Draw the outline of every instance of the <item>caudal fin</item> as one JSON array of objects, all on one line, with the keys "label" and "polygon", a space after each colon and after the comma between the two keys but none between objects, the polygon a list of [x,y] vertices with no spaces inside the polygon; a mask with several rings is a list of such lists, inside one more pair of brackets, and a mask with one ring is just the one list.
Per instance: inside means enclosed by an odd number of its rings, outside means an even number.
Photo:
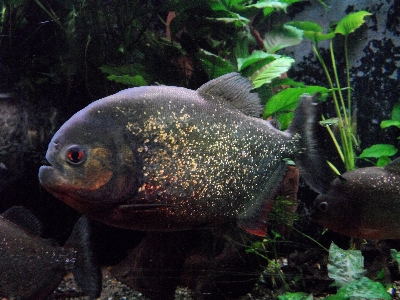
[{"label": "caudal fin", "polygon": [[85,294],[93,298],[99,297],[102,287],[102,280],[100,267],[97,263],[92,250],[90,234],[90,223],[86,216],[82,216],[77,222],[70,237],[64,246],[73,248],[77,251],[76,260],[72,272],[77,283]]},{"label": "caudal fin", "polygon": [[305,94],[301,96],[300,102],[294,113],[294,117],[288,131],[293,136],[299,135],[300,148],[297,156],[296,154],[295,162],[300,171],[301,176],[305,179],[308,185],[314,190],[320,193],[323,193],[327,191],[330,183],[335,177],[332,171],[324,158],[322,149],[319,144],[318,139],[318,132],[321,127],[318,123],[321,113],[320,106],[317,102],[316,95],[312,96]]}]

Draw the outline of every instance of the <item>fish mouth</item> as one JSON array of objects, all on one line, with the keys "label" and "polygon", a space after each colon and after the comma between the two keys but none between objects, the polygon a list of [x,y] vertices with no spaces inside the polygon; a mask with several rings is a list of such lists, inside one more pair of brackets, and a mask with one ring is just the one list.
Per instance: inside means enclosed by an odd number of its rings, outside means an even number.
[{"label": "fish mouth", "polygon": [[38,175],[40,183],[43,187],[53,187],[60,186],[60,184],[68,184],[64,177],[63,177],[61,172],[55,168],[50,164],[51,165],[42,165],[39,169]]}]

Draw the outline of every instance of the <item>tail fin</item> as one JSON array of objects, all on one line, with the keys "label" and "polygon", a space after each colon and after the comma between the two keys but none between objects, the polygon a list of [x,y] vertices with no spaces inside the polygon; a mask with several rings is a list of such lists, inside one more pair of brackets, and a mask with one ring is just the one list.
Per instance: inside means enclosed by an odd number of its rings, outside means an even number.
[{"label": "tail fin", "polygon": [[77,252],[77,257],[72,272],[77,283],[85,294],[93,298],[99,297],[102,287],[102,280],[100,267],[97,263],[92,250],[90,235],[90,227],[89,220],[83,215],[77,222],[70,237],[64,246],[74,248]]},{"label": "tail fin", "polygon": [[321,112],[315,96],[305,94],[301,96],[300,102],[294,113],[294,117],[288,131],[292,136],[296,135],[300,135],[300,151],[294,160],[300,171],[300,173],[312,189],[320,193],[323,193],[327,191],[330,183],[335,177],[323,156],[323,153],[318,142],[318,131],[321,127],[319,126],[318,121]]}]

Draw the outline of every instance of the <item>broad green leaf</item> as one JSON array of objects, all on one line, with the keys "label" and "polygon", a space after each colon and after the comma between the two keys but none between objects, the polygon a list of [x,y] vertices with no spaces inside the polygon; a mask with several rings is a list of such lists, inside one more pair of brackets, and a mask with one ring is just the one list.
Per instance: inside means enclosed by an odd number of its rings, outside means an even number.
[{"label": "broad green leaf", "polygon": [[334,39],[335,34],[334,32],[323,34],[325,33],[317,32],[304,32],[304,37],[308,38],[309,39],[315,44],[317,44],[323,41],[332,39],[333,37]]},{"label": "broad green leaf", "polygon": [[274,78],[280,77],[283,73],[287,72],[295,61],[293,58],[283,56],[276,59],[259,70],[254,73],[250,78],[253,83],[255,89],[266,83],[270,83]]},{"label": "broad green leaf", "polygon": [[269,86],[272,87],[288,86],[293,87],[300,87],[304,88],[305,86],[306,85],[302,82],[298,82],[293,80],[293,79],[287,77],[285,78],[277,78],[273,80]]},{"label": "broad green leaf", "polygon": [[353,13],[346,16],[341,20],[339,22],[336,27],[334,32],[337,33],[344,35],[347,35],[353,32],[362,25],[365,21],[364,22],[364,17],[369,16],[372,14],[366,11],[358,11],[360,12]]},{"label": "broad green leaf", "polygon": [[212,79],[234,71],[234,68],[230,62],[222,58],[203,49],[199,49],[201,50],[196,54],[197,57],[200,61],[204,71],[205,71],[210,79]]},{"label": "broad green leaf", "polygon": [[375,282],[366,277],[362,277],[361,279],[355,280],[351,282],[347,285],[339,289],[336,295],[325,298],[331,300],[343,300],[347,299],[358,300],[368,299],[385,300],[391,300],[392,298],[387,292],[384,286],[379,282]]},{"label": "broad green leaf", "polygon": [[248,23],[249,25],[250,20],[238,14],[231,13],[232,16],[230,17],[209,18],[206,19],[210,20],[214,20],[226,23],[233,23],[236,25],[234,26],[242,27],[247,25]]},{"label": "broad green leaf", "polygon": [[328,270],[328,276],[335,280],[335,284],[340,287],[346,286],[351,282],[358,279],[362,278],[366,272],[364,268],[364,259],[360,250],[344,250],[336,246],[332,241],[329,251],[328,264],[327,266]]},{"label": "broad green leaf", "polygon": [[303,0],[259,0],[257,3],[246,6],[246,8],[256,8],[261,9],[270,8],[283,10],[286,12],[287,7],[294,3],[302,1]]},{"label": "broad green leaf", "polygon": [[380,126],[382,127],[380,128],[386,128],[391,126],[395,126],[400,127],[400,121],[396,120],[385,120],[383,121],[382,121]]},{"label": "broad green leaf", "polygon": [[370,147],[363,150],[359,157],[362,158],[378,158],[382,156],[391,156],[395,155],[398,151],[398,150],[395,146],[388,144],[375,144]]},{"label": "broad green leaf", "polygon": [[265,8],[263,10],[263,14],[265,17],[271,14],[275,11],[275,9],[270,7]]},{"label": "broad green leaf", "polygon": [[285,130],[288,128],[293,118],[294,114],[292,111],[290,112],[278,112],[275,117],[279,122],[280,124],[280,130],[284,131]]},{"label": "broad green leaf", "polygon": [[317,32],[322,32],[322,27],[317,23],[309,21],[294,21],[286,23],[288,25],[293,26],[304,31]]},{"label": "broad green leaf", "polygon": [[299,29],[303,30],[303,36],[308,39],[310,39],[312,43],[317,44],[322,41],[331,39],[335,36],[334,32],[327,33],[323,33],[322,31],[322,27],[318,24],[313,22],[307,21],[294,21],[292,22],[286,23]]},{"label": "broad green leaf", "polygon": [[144,78],[142,76],[138,75],[134,76],[124,75],[120,76],[116,75],[109,75],[107,78],[108,80],[113,81],[131,86],[144,86],[148,85]]},{"label": "broad green leaf", "polygon": [[295,27],[288,25],[284,25],[266,34],[264,40],[264,45],[268,53],[273,53],[283,48],[296,45],[302,42],[303,38],[303,31]]},{"label": "broad green leaf", "polygon": [[384,167],[385,166],[392,161],[388,156],[382,156],[380,157],[379,157],[377,161],[376,166],[380,167]]},{"label": "broad green leaf", "polygon": [[214,11],[227,11],[227,8],[219,1],[209,1],[210,8]]},{"label": "broad green leaf", "polygon": [[284,293],[286,294],[280,295],[279,294],[278,299],[281,300],[313,300],[313,297],[311,293],[310,295],[302,292],[294,292],[296,293],[289,292]]},{"label": "broad green leaf", "polygon": [[251,55],[245,58],[239,58],[237,59],[238,69],[240,71],[244,70],[247,67],[257,62],[262,60],[267,59],[271,62],[277,58],[275,55],[266,53],[266,52],[260,50],[256,50],[251,53]]},{"label": "broad green leaf", "polygon": [[285,89],[275,95],[267,101],[263,115],[263,118],[267,118],[274,115],[279,112],[286,111],[292,111],[295,109],[302,94],[328,93],[328,89],[324,87],[316,86],[310,86],[303,88],[291,88]]},{"label": "broad green leaf", "polygon": [[[249,57],[249,37],[247,36],[242,36],[240,37],[239,37],[236,43],[235,47],[233,51],[234,55],[237,59],[245,57]],[[214,50],[216,48],[218,48],[214,46]]]}]

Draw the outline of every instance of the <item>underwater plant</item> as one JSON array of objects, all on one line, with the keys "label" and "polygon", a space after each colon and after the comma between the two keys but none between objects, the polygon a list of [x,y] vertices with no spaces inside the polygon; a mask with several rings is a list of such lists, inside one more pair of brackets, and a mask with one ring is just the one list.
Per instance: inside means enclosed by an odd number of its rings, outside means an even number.
[{"label": "underwater plant", "polygon": [[[390,156],[394,156],[398,153],[398,149],[394,145],[388,144],[375,144],[370,147],[364,150],[359,156],[359,157],[369,161],[378,166],[384,166],[391,162]],[[383,120],[380,125],[382,129],[390,127],[395,127],[400,128],[400,100],[393,107],[390,120]],[[376,159],[376,163],[370,160],[372,159]],[[397,138],[399,141],[400,137]]]},{"label": "underwater plant", "polygon": [[[362,25],[365,17],[371,15],[370,12],[362,11],[346,15],[343,19],[338,22],[334,30],[324,34],[321,26],[316,23],[308,21],[297,22],[289,22],[290,25],[302,30],[305,38],[310,40],[315,54],[323,69],[329,84],[329,94],[332,96],[336,115],[334,119],[324,120],[320,123],[325,125],[335,145],[337,151],[347,171],[355,169],[355,159],[354,148],[359,145],[356,136],[355,127],[352,121],[352,105],[351,91],[350,68],[348,52],[348,36]],[[346,67],[346,86],[344,89],[340,82],[337,67],[338,64],[335,55],[333,40],[338,35],[344,36],[344,56]],[[327,64],[324,60],[318,47],[319,43],[328,40],[329,42],[329,50],[333,75],[329,72]],[[340,143],[331,129],[330,125],[336,125],[339,130]]]}]

